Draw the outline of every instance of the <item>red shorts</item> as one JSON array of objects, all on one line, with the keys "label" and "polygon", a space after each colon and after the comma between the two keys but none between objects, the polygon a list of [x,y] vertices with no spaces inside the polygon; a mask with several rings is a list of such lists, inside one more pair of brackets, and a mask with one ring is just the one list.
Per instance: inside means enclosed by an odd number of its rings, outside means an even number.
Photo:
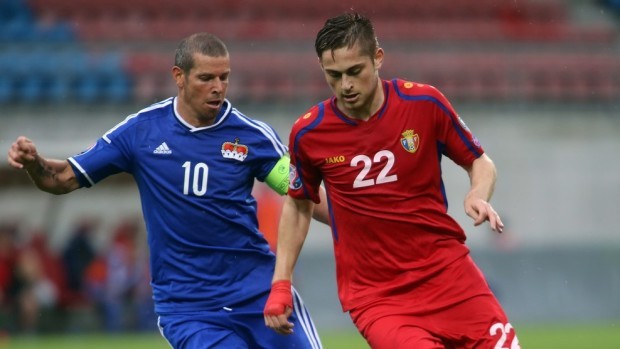
[{"label": "red shorts", "polygon": [[[489,348],[520,349],[515,332],[495,296],[489,291],[439,307],[430,307],[421,311],[419,308],[408,309],[407,302],[401,299],[401,303],[387,302],[380,302],[350,311],[350,315],[358,329],[373,349],[396,349],[401,348],[434,349],[444,348],[459,349],[484,349]],[[484,278],[471,259],[467,258],[448,267],[445,274],[453,275],[457,271],[462,276],[473,277],[472,281],[477,281],[487,288]],[[438,303],[441,296],[433,300]],[[446,275],[438,275],[439,280]],[[415,297],[414,290],[411,297]],[[456,285],[452,281],[451,286]]]}]

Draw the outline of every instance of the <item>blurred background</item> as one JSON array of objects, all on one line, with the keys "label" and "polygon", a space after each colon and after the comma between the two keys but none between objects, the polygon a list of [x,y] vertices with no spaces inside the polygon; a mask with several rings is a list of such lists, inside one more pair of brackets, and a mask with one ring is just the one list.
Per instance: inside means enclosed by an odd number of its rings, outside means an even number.
[{"label": "blurred background", "polygon": [[[444,161],[444,179],[450,203],[449,211],[465,228],[472,252],[514,324],[605,323],[620,326],[620,23],[620,0],[484,0],[384,1],[172,0],[0,0],[0,148],[6,151],[20,134],[33,139],[45,157],[67,158],[83,150],[127,115],[177,92],[170,74],[177,41],[193,32],[210,31],[221,37],[228,45],[233,65],[228,98],[244,113],[272,124],[285,141],[293,121],[313,104],[331,95],[317,64],[313,46],[315,34],[327,18],[352,9],[370,16],[387,57],[380,75],[387,80],[396,77],[431,84],[442,90],[497,164],[499,177],[493,202],[507,226],[503,235],[494,234],[485,226],[475,228],[463,212],[462,202],[469,185],[466,173],[448,160]],[[67,196],[54,196],[37,191],[24,173],[10,169],[4,160],[0,165],[0,336],[16,334],[155,331],[146,258],[145,235],[137,192],[131,178],[123,174]],[[353,329],[349,317],[341,313],[336,293],[330,230],[314,222],[298,265],[296,283],[310,309],[319,330]],[[262,229],[273,243],[281,201],[260,184],[255,189]]]}]

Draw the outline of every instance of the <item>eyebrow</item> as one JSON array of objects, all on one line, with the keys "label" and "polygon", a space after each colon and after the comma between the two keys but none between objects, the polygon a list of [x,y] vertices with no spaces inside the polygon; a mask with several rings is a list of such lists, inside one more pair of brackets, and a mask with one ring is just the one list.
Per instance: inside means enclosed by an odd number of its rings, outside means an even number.
[{"label": "eyebrow", "polygon": [[215,73],[211,72],[197,72],[196,75],[199,76],[218,77],[229,75],[231,71],[229,70],[226,71],[220,74]]},{"label": "eyebrow", "polygon": [[[344,72],[345,72],[363,67],[364,65],[364,63],[360,63],[353,65],[344,70]],[[334,73],[342,73],[342,71],[331,69],[327,69],[326,67],[325,71],[327,72]]]}]

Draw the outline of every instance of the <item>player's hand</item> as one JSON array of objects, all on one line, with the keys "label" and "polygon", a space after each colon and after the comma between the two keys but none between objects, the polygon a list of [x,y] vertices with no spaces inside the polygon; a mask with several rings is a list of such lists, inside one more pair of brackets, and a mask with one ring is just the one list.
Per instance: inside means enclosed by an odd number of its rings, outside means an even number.
[{"label": "player's hand", "polygon": [[8,152],[8,161],[9,165],[13,167],[18,169],[22,169],[37,161],[37,152],[36,147],[32,141],[24,136],[20,136],[12,145]]},{"label": "player's hand", "polygon": [[477,198],[467,198],[465,202],[465,210],[467,215],[474,219],[474,226],[477,226],[481,224],[485,221],[489,221],[490,228],[494,231],[500,233],[503,231],[504,225],[499,215],[487,201]]},{"label": "player's hand", "polygon": [[264,310],[265,325],[280,334],[287,335],[293,333],[293,323],[287,321],[293,310],[292,291],[291,280],[279,280],[274,282],[273,282],[271,291],[266,303]]}]

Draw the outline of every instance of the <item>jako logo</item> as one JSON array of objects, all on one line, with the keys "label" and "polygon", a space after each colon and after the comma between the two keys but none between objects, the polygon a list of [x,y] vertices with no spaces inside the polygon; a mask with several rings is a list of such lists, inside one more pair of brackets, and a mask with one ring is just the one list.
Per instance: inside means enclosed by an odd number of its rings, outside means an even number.
[{"label": "jako logo", "polygon": [[336,156],[325,158],[325,163],[328,164],[342,163],[345,161],[345,157],[341,155],[340,156]]}]

